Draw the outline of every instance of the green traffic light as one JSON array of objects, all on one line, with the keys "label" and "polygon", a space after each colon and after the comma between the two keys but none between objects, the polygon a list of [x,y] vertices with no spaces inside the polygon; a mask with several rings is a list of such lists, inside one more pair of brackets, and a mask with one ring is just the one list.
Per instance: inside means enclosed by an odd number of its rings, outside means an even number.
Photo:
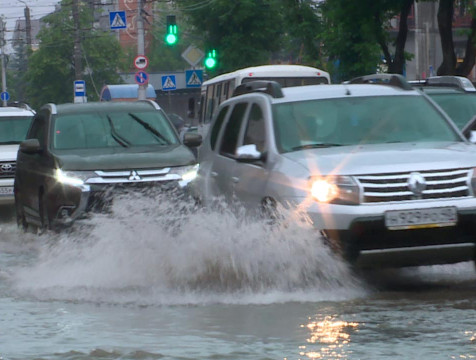
[{"label": "green traffic light", "polygon": [[213,50],[209,52],[207,57],[205,60],[205,67],[209,69],[210,69],[214,68],[217,64],[216,56],[216,52],[217,51]]},{"label": "green traffic light", "polygon": [[178,41],[177,30],[177,26],[174,24],[172,24],[167,26],[167,34],[165,40],[168,45],[173,45]]}]

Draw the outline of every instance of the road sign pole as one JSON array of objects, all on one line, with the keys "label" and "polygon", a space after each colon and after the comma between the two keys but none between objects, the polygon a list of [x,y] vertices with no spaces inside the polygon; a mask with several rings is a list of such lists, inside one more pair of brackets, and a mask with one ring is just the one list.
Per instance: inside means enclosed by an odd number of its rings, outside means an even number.
[{"label": "road sign pole", "polygon": [[[142,0],[138,0],[138,4],[137,25],[138,36],[137,37],[137,47],[138,55],[145,55],[144,36],[144,28],[142,14]],[[138,100],[146,100],[146,93],[147,83],[138,85]]]}]

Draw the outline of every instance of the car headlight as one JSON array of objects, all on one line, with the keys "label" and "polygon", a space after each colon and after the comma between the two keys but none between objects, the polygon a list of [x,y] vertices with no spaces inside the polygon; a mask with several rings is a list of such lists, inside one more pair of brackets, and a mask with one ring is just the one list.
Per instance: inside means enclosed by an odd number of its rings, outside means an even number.
[{"label": "car headlight", "polygon": [[321,203],[350,204],[360,204],[360,190],[358,185],[352,177],[348,176],[330,176],[312,178],[310,182],[310,191],[313,198],[317,201]]},{"label": "car headlight", "polygon": [[172,167],[170,173],[179,175],[181,178],[181,180],[179,180],[179,183],[182,187],[193,181],[197,176],[199,165],[197,164],[190,166],[185,166],[173,168]]},{"label": "car headlight", "polygon": [[62,184],[66,185],[75,186],[80,186],[84,185],[86,180],[90,177],[91,173],[90,172],[78,171],[64,171],[61,169],[56,169],[55,172],[55,179]]}]

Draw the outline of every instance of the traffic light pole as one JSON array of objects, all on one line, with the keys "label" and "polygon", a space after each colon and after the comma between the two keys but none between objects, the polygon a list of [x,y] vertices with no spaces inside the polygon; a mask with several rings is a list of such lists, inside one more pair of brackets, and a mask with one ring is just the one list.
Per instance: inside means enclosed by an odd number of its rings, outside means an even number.
[{"label": "traffic light pole", "polygon": [[[136,18],[137,32],[138,32],[137,37],[137,47],[138,55],[145,55],[144,34],[144,27],[142,15],[143,0],[138,0],[138,10],[137,8],[138,13]],[[147,84],[139,84],[138,91],[138,100],[146,100],[146,90]]]}]

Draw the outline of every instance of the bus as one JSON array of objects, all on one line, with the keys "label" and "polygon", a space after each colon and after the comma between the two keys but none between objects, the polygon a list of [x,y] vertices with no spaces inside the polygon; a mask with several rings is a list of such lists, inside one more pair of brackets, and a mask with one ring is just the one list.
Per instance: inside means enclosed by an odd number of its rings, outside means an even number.
[{"label": "bus", "polygon": [[220,75],[204,82],[201,87],[201,91],[199,117],[199,123],[204,124],[210,122],[214,112],[221,102],[231,97],[235,88],[241,84],[256,80],[272,80],[277,82],[283,87],[324,84],[330,84],[330,78],[329,73],[319,69],[307,66],[297,65],[263,65],[261,66],[251,67]]}]

